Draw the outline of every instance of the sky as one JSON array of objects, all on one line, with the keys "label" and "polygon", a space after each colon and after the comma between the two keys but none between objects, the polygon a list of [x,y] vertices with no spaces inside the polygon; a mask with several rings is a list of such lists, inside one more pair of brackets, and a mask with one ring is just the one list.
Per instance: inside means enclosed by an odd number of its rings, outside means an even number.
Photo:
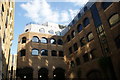
[{"label": "sky", "polygon": [[80,10],[88,0],[84,0],[79,2],[76,1],[78,0],[63,0],[67,2],[59,2],[61,1],[57,2],[53,1],[39,0],[33,0],[28,2],[27,1],[25,2],[16,2],[15,5],[15,10],[14,15],[15,13],[14,17],[15,15],[14,24],[14,40],[12,41],[13,45],[12,43],[11,53],[13,54],[17,54],[17,48],[19,35],[22,34],[26,25],[27,24],[31,22],[33,22],[37,23],[42,24],[46,22],[51,22],[64,25],[68,25]]}]

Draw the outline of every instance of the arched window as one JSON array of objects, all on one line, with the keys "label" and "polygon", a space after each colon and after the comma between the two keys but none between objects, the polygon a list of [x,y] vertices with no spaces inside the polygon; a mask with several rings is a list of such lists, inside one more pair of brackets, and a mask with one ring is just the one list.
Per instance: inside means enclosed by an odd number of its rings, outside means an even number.
[{"label": "arched window", "polygon": [[71,37],[74,38],[75,37],[75,33],[74,29],[71,33]]},{"label": "arched window", "polygon": [[47,31],[51,34],[54,34],[54,31],[52,30]]},{"label": "arched window", "polygon": [[85,28],[88,24],[90,24],[88,17],[87,19],[86,17],[83,21],[83,24]]},{"label": "arched window", "polygon": [[82,25],[80,23],[77,27],[77,31],[79,32],[82,31]]},{"label": "arched window", "polygon": [[120,35],[115,38],[115,43],[117,48],[120,48]]},{"label": "arched window", "polygon": [[70,40],[70,35],[68,35],[67,38],[67,42],[71,41]]},{"label": "arched window", "polygon": [[43,37],[41,39],[41,43],[48,43],[48,42],[47,38]]},{"label": "arched window", "polygon": [[80,43],[81,47],[85,45],[87,43],[86,38],[82,37],[84,38],[81,38]]},{"label": "arched window", "polygon": [[72,54],[72,47],[70,47],[69,50],[69,55]]},{"label": "arched window", "polygon": [[108,8],[112,3],[113,2],[102,2],[102,5],[101,5],[104,10]]},{"label": "arched window", "polygon": [[89,60],[89,54],[87,53],[86,52],[83,56],[84,62],[90,61]]},{"label": "arched window", "polygon": [[33,42],[39,42],[39,38],[37,36],[33,36],[32,41]]},{"label": "arched window", "polygon": [[64,42],[60,39],[57,40],[58,45],[62,45],[63,43]]},{"label": "arched window", "polygon": [[87,6],[84,7],[84,12],[88,10]]},{"label": "arched window", "polygon": [[78,16],[79,19],[81,17],[81,13],[79,13]]},{"label": "arched window", "polygon": [[26,43],[26,37],[23,37],[22,40],[22,44],[25,43]]},{"label": "arched window", "polygon": [[39,50],[37,49],[32,49],[32,55],[38,55],[39,54]]},{"label": "arched window", "polygon": [[43,28],[41,28],[40,30],[39,28],[39,32],[44,33],[45,33],[45,29]]},{"label": "arched window", "polygon": [[119,14],[116,14],[112,15],[109,19],[109,24],[112,26],[119,22],[120,21],[120,17]]},{"label": "arched window", "polygon": [[26,29],[25,32],[28,32],[29,29]]},{"label": "arched window", "polygon": [[92,32],[90,32],[87,36],[88,41],[94,40],[93,39],[94,37]]},{"label": "arched window", "polygon": [[90,59],[94,59],[97,58],[97,54],[96,56],[97,52],[95,48],[94,51],[93,49],[90,53]]},{"label": "arched window", "polygon": [[78,47],[76,42],[73,46],[74,50],[74,51],[78,50]]},{"label": "arched window", "polygon": [[20,52],[20,56],[22,57],[26,55],[26,50],[24,49],[23,48]]},{"label": "arched window", "polygon": [[59,51],[59,57],[64,57],[64,52],[63,51]]},{"label": "arched window", "polygon": [[75,60],[77,65],[80,65],[80,59],[77,57]]},{"label": "arched window", "polygon": [[48,56],[48,50],[42,49],[41,52],[41,56]]},{"label": "arched window", "polygon": [[51,38],[50,41],[51,44],[56,44],[56,40],[53,38]]},{"label": "arched window", "polygon": [[62,34],[60,33],[62,32],[58,31],[54,33],[59,36]]},{"label": "arched window", "polygon": [[53,50],[51,52],[52,57],[53,56],[57,56],[57,51]]}]

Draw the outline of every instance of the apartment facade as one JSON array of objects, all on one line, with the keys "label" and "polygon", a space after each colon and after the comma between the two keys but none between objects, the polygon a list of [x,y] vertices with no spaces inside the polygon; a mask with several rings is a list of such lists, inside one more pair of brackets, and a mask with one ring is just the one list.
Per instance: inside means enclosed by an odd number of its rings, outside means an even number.
[{"label": "apartment facade", "polygon": [[60,35],[61,29],[59,29],[59,24],[47,23],[42,25],[36,24],[28,24],[25,28],[24,33],[19,36],[18,47],[17,64],[17,78],[28,80],[33,79],[46,80],[54,78],[55,80],[59,79],[57,78],[63,79],[65,78],[66,64],[64,61],[63,43],[61,33]]},{"label": "apartment facade", "polygon": [[[60,80],[64,80],[65,78],[74,79],[79,79],[98,80],[102,79],[113,80],[119,80],[120,78],[119,73],[120,75],[120,61],[119,63],[120,57],[120,26],[120,7],[119,9],[120,2],[88,2],[80,11],[76,16],[66,28],[60,31],[62,35],[53,35],[45,33],[40,33],[45,31],[44,30],[43,28],[41,31],[37,25],[33,26],[38,28],[35,29],[29,26],[25,28],[24,33],[19,36],[18,47],[18,55],[17,64],[18,72],[17,76],[22,79],[30,79],[29,75],[33,77],[31,78],[46,79],[51,78],[55,79],[61,77],[64,78]],[[24,73],[25,69],[30,71],[32,71],[28,73]],[[57,30],[57,26],[53,31],[50,31],[50,33]],[[62,44],[58,44],[59,40]],[[21,73],[20,70],[24,70]],[[48,29],[48,27],[46,28],[45,26],[45,29]],[[49,32],[49,30],[46,31]]]},{"label": "apartment facade", "polygon": [[10,48],[12,44],[13,36],[13,34],[14,30],[13,32],[14,26],[14,2],[6,0],[0,0],[0,79],[4,79],[7,78],[8,69],[9,63],[10,49]]},{"label": "apartment facade", "polygon": [[95,80],[105,79],[110,80],[119,80],[120,78],[119,73],[120,75],[120,61],[119,63],[120,57],[120,10],[119,5],[120,7],[120,2],[97,2],[93,3],[87,3],[84,7],[78,14],[71,22],[69,25],[70,26],[70,30],[63,36],[64,45],[64,53],[66,56],[67,68],[68,70],[66,74],[70,79],[78,78],[82,79]]}]

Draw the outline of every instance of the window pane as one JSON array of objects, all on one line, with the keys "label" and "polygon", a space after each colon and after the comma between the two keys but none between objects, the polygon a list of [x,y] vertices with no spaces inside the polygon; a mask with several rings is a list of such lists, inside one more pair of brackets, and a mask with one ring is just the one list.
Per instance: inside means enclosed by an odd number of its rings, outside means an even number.
[{"label": "window pane", "polygon": [[110,25],[114,25],[115,24],[119,21],[120,21],[120,19],[119,14],[116,14],[112,16],[109,20]]},{"label": "window pane", "polygon": [[74,61],[71,61],[70,65],[72,68],[76,66],[75,65]]},{"label": "window pane", "polygon": [[26,37],[23,37],[22,39],[22,43],[26,43]]},{"label": "window pane", "polygon": [[89,23],[89,19],[87,18],[85,18],[83,22],[85,28]]},{"label": "window pane", "polygon": [[36,49],[33,49],[32,51],[32,55],[38,55],[39,53],[40,52]]},{"label": "window pane", "polygon": [[50,41],[51,44],[56,44],[56,40],[52,38]]},{"label": "window pane", "polygon": [[41,43],[47,43],[47,39],[43,37],[41,40]]},{"label": "window pane", "polygon": [[47,31],[51,34],[54,34],[54,31],[52,30]]},{"label": "window pane", "polygon": [[64,42],[60,39],[57,40],[58,45],[62,45],[63,43]]},{"label": "window pane", "polygon": [[85,62],[89,61],[89,57],[88,53],[86,53],[83,55],[84,61]]},{"label": "window pane", "polygon": [[72,31],[71,33],[71,37],[74,38],[75,34],[75,31]]},{"label": "window pane", "polygon": [[32,38],[32,42],[39,42],[39,38],[35,36]]},{"label": "window pane", "polygon": [[59,51],[59,57],[64,57],[64,55],[63,51]]},{"label": "window pane", "polygon": [[85,38],[82,38],[80,41],[81,47],[85,45],[87,42]]},{"label": "window pane", "polygon": [[88,41],[91,41],[94,37],[92,33],[89,33],[88,36]]},{"label": "window pane", "polygon": [[41,52],[41,56],[48,56],[48,50],[42,49]]},{"label": "window pane", "polygon": [[53,56],[57,56],[57,51],[53,50],[51,52],[52,57]]},{"label": "window pane", "polygon": [[67,40],[69,43],[70,39],[70,35],[67,36]]},{"label": "window pane", "polygon": [[77,28],[78,32],[82,31],[82,25],[80,23],[80,26],[79,24]]}]

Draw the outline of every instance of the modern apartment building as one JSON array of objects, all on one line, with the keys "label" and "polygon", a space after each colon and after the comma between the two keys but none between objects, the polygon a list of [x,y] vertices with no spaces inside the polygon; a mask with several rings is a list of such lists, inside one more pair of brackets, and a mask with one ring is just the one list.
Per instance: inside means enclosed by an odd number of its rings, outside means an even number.
[{"label": "modern apartment building", "polygon": [[22,79],[29,79],[36,78],[45,80],[49,78],[53,78],[54,80],[58,80],[59,77],[63,78],[59,80],[63,80],[66,78],[74,79],[78,79],[99,80],[105,79],[110,80],[120,80],[120,75],[119,77],[120,71],[120,26],[120,10],[119,5],[120,7],[120,2],[88,2],[80,11],[67,27],[64,29],[59,29],[59,26],[51,23],[43,24],[44,25],[34,24],[30,24],[25,27],[24,33],[19,36],[18,47],[17,72],[17,76]]},{"label": "modern apartment building", "polygon": [[0,79],[4,79],[7,78],[8,69],[9,63],[10,49],[10,48],[12,44],[13,36],[13,34],[14,30],[13,32],[14,26],[14,2],[13,2],[9,0],[10,1],[6,0],[0,0]]},{"label": "modern apartment building", "polygon": [[66,64],[64,61],[63,43],[61,31],[62,29],[59,28],[60,25],[52,23],[47,22],[47,23],[41,25],[37,24],[27,24],[27,26],[25,28],[24,33],[19,36],[18,47],[17,65],[17,77],[21,78],[22,79],[29,80],[34,78],[35,79],[44,80],[48,80],[48,78],[54,78],[56,80],[59,78],[62,80],[65,78]]}]

